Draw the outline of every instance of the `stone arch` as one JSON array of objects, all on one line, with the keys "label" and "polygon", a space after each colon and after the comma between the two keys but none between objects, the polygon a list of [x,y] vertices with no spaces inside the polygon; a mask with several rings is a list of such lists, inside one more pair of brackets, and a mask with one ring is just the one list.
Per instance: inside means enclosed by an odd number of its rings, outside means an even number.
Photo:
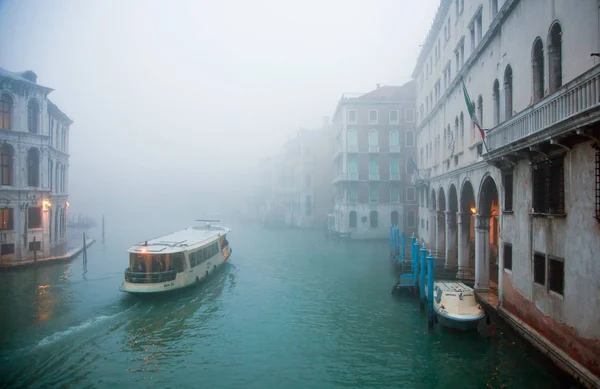
[{"label": "stone arch", "polygon": [[459,198],[459,209],[458,226],[457,230],[458,234],[458,258],[459,276],[464,279],[473,280],[473,270],[475,267],[475,232],[474,215],[476,212],[476,201],[473,187],[471,181],[466,177],[461,186]]},{"label": "stone arch", "polygon": [[444,189],[443,187],[440,187],[438,191],[437,198],[438,202],[437,206],[436,219],[436,249],[437,255],[445,257],[446,253],[446,217],[445,213],[446,209],[446,199]]},{"label": "stone arch", "polygon": [[431,189],[431,204],[432,210],[436,210],[436,204],[437,206],[436,199],[436,194],[434,189]]},{"label": "stone arch", "polygon": [[477,236],[476,243],[476,287],[480,289],[497,288],[498,284],[499,266],[499,199],[498,185],[488,171],[482,178],[478,193],[478,205],[476,219]]},{"label": "stone arch", "polygon": [[453,182],[452,184],[451,182],[449,189],[448,198],[448,210],[452,212],[458,212],[458,199],[456,187]]},{"label": "stone arch", "polygon": [[7,186],[15,186],[15,150],[11,144],[5,143],[0,146],[0,185]]},{"label": "stone arch", "polygon": [[562,41],[563,43],[562,34],[562,27],[559,21],[556,20],[550,25],[547,42],[548,46],[549,82],[549,92],[552,93],[562,86]]},{"label": "stone arch", "polygon": [[40,153],[38,149],[34,147],[28,149],[27,154],[27,185],[30,187],[36,187],[40,186]]},{"label": "stone arch", "polygon": [[33,98],[29,100],[27,108],[28,131],[31,133],[36,134],[39,132],[40,116],[40,105],[36,99]]},{"label": "stone arch", "polygon": [[533,97],[533,101],[536,102],[540,100],[544,97],[544,87],[545,83],[544,70],[545,65],[544,56],[544,48],[542,40],[539,36],[533,41],[531,57],[532,75]]}]

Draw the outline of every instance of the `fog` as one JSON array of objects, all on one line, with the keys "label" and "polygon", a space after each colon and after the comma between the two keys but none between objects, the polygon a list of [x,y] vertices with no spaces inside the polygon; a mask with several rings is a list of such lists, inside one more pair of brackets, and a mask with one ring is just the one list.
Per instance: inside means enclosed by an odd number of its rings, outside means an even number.
[{"label": "fog", "polygon": [[169,213],[193,220],[235,203],[252,189],[253,174],[260,159],[278,152],[285,141],[300,127],[318,127],[325,116],[331,116],[343,92],[369,92],[377,83],[399,85],[409,80],[422,42],[427,33],[439,0],[412,0],[241,1],[52,0],[0,0],[0,67],[15,72],[33,70],[38,76],[38,83],[55,89],[49,97],[74,121],[70,131],[69,195],[73,213],[106,214],[108,218],[133,217],[145,212],[161,218]]}]

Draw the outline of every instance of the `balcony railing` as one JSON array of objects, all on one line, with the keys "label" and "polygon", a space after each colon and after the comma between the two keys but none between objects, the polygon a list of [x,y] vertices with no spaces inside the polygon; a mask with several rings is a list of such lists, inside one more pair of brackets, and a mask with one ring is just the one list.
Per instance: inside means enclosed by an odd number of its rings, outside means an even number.
[{"label": "balcony railing", "polygon": [[389,148],[389,152],[392,153],[400,153],[401,151],[401,146],[398,145],[394,146],[390,145]]},{"label": "balcony railing", "polygon": [[134,272],[127,269],[125,272],[125,281],[132,283],[160,283],[175,280],[177,272],[175,270],[171,270],[163,272],[156,273]]},{"label": "balcony railing", "polygon": [[333,182],[336,183],[342,181],[358,181],[358,174],[356,173],[343,173],[335,176]]},{"label": "balcony railing", "polygon": [[378,173],[369,173],[369,177],[368,175],[370,181],[378,181],[380,178],[380,174]]},{"label": "balcony railing", "polygon": [[379,146],[377,146],[369,145],[369,152],[371,153],[375,153],[379,152]]},{"label": "balcony railing", "polygon": [[347,152],[350,153],[358,153],[359,151],[359,149],[357,145],[348,145],[347,148]]},{"label": "balcony railing", "polygon": [[390,173],[390,180],[395,181],[400,181],[402,177],[401,174],[397,173]]},{"label": "balcony railing", "polygon": [[486,141],[490,152],[542,131],[591,109],[599,106],[600,94],[600,65],[598,65],[563,86],[556,92],[543,99],[531,107],[524,110],[505,122],[489,131],[486,135]]}]

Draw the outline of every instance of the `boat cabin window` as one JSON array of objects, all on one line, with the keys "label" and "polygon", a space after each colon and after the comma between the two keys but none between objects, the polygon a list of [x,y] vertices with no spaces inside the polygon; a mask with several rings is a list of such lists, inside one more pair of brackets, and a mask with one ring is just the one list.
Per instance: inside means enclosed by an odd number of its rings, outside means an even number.
[{"label": "boat cabin window", "polygon": [[179,253],[165,254],[137,253],[130,253],[130,268],[132,272],[147,273],[159,273],[174,270],[178,272],[183,272],[185,269],[184,253],[180,252]]},{"label": "boat cabin window", "polygon": [[198,266],[206,261],[211,258],[219,252],[218,243],[214,241],[214,243],[189,253],[190,265],[192,267]]}]

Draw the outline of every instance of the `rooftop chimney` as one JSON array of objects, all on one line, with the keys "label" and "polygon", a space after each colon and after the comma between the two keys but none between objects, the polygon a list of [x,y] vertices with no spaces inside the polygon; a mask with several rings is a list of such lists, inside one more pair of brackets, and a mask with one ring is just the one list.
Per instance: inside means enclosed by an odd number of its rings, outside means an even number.
[{"label": "rooftop chimney", "polygon": [[29,70],[25,71],[20,74],[21,76],[22,77],[34,83],[37,83],[37,76],[33,71]]}]

